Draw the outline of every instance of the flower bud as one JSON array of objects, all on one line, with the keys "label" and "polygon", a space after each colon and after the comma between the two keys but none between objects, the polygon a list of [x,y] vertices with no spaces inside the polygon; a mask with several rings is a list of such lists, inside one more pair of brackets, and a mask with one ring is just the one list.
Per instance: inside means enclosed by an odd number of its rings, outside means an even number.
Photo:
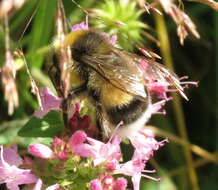
[{"label": "flower bud", "polygon": [[40,158],[48,159],[54,157],[54,153],[53,152],[48,146],[38,143],[32,143],[34,144],[30,144],[28,148],[28,152],[33,155]]},{"label": "flower bud", "polygon": [[87,138],[87,136],[85,132],[81,131],[76,131],[71,137],[69,142],[72,147],[72,148],[78,145],[83,143]]},{"label": "flower bud", "polygon": [[103,190],[102,186],[99,180],[95,179],[96,180],[92,180],[90,183],[90,189],[93,190]]},{"label": "flower bud", "polygon": [[122,178],[118,178],[115,183],[113,189],[114,190],[125,190],[127,186],[127,180],[126,179],[121,177]]},{"label": "flower bud", "polygon": [[68,157],[68,153],[66,152],[59,152],[58,154],[58,158],[62,161],[64,162],[67,161]]},{"label": "flower bud", "polygon": [[114,159],[114,160],[111,161],[106,164],[105,170],[109,172],[111,172],[115,170],[117,166],[118,165],[119,165],[118,161]]}]

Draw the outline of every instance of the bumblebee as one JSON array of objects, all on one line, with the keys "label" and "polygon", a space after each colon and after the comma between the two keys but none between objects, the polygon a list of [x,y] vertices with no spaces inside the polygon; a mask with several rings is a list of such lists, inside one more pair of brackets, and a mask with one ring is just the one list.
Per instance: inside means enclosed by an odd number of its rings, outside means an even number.
[{"label": "bumblebee", "polygon": [[140,62],[145,58],[116,47],[111,44],[105,35],[98,31],[88,30],[81,30],[70,33],[66,38],[65,43],[70,46],[74,64],[73,69],[77,72],[83,84],[71,90],[71,94],[78,96],[84,92],[85,92],[92,98],[95,103],[97,119],[97,125],[100,127],[104,137],[108,137],[116,126],[122,121],[124,124],[125,128],[143,127],[147,119],[146,116],[146,110],[151,101],[151,97],[148,90],[149,80],[158,81],[160,80],[176,87],[184,97],[183,88],[180,86],[178,77],[163,66],[157,63],[153,60],[147,61],[146,69],[141,69]]}]

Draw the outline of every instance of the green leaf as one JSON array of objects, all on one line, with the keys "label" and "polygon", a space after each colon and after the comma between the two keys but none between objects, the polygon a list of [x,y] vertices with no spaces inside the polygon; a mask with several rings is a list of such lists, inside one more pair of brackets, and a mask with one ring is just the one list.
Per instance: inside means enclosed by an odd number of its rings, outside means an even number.
[{"label": "green leaf", "polygon": [[28,120],[24,119],[20,120],[15,120],[15,119],[11,121],[8,121],[1,123],[0,128],[0,144],[12,144],[16,142],[17,142],[17,133],[22,127],[26,122]]},{"label": "green leaf", "polygon": [[28,49],[30,54],[27,58],[29,64],[32,66],[36,67],[41,68],[44,58],[43,56],[36,55],[35,52],[40,48],[48,44],[53,32],[54,25],[54,21],[56,9],[56,1],[42,0],[40,1],[39,2],[39,6],[37,9],[36,16],[35,14],[30,34],[31,36]]},{"label": "green leaf", "polygon": [[34,116],[28,121],[18,133],[19,136],[28,137],[52,137],[58,134],[64,128],[64,124],[62,119],[60,113],[56,111],[51,111],[43,118],[37,118]]}]

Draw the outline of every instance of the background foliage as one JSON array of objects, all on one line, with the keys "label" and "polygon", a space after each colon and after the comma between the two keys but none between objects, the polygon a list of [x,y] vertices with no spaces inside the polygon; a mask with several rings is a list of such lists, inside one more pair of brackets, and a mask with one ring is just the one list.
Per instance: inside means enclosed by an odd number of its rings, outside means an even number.
[{"label": "background foliage", "polygon": [[[182,106],[177,108],[172,102],[168,103],[166,116],[161,115],[157,115],[153,117],[149,124],[156,127],[157,134],[162,137],[166,136],[170,138],[170,143],[159,151],[151,163],[151,166],[157,168],[158,176],[162,176],[163,181],[159,183],[153,182],[146,179],[143,183],[142,189],[157,190],[167,189],[168,190],[183,190],[191,189],[190,184],[192,181],[186,173],[189,172],[183,147],[191,148],[194,167],[197,174],[197,182],[202,190],[218,190],[218,184],[217,180],[218,172],[216,152],[218,151],[218,89],[217,85],[218,57],[218,13],[205,5],[187,2],[184,2],[185,9],[188,14],[194,21],[201,36],[201,39],[196,39],[191,36],[186,40],[184,46],[180,45],[176,32],[176,26],[168,16],[162,16],[165,22],[164,27],[167,27],[170,49],[176,73],[180,76],[189,75],[191,80],[200,82],[199,88],[191,88],[186,91],[190,101],[181,100]],[[30,70],[34,78],[39,86],[52,86],[47,74],[49,60],[47,56],[38,55],[36,52],[41,48],[49,44],[53,41],[54,37],[56,2],[47,0],[28,0],[22,8],[10,15],[9,21],[10,37],[10,43],[12,51],[22,48]],[[4,101],[4,96],[3,89],[0,89],[0,144],[11,144],[16,142],[22,146],[32,141],[34,139],[18,137],[16,133],[23,126],[27,119],[37,107],[36,99],[30,92],[30,83],[23,60],[16,59],[16,65],[18,69],[16,80],[19,96],[19,106],[11,117],[7,113],[7,102]],[[63,0],[65,13],[68,20],[71,25],[79,22],[85,19],[85,13],[69,0]],[[150,24],[153,28],[152,33],[158,38],[157,31],[155,29],[158,19],[154,14],[146,14],[135,5],[141,22]],[[130,35],[130,39],[144,43],[160,55],[163,56],[154,42],[138,36],[138,32],[143,32],[144,28],[140,27],[140,22],[136,32]],[[112,14],[104,1],[84,0],[78,1],[82,7],[90,9],[93,8],[107,11]],[[3,64],[5,59],[4,53],[5,49],[4,45],[5,37],[3,21],[0,21],[0,64]],[[185,127],[190,144],[184,143],[187,139],[180,137],[178,117],[184,119],[185,123]],[[96,27],[107,32],[111,32],[110,25],[101,26],[95,19],[91,18],[89,22]],[[118,38],[123,40],[122,35],[128,35],[128,31],[123,30],[118,34],[123,34]],[[129,44],[125,46],[125,43],[121,41],[123,48],[130,49]],[[125,22],[128,22],[128,11],[123,16],[127,18]],[[174,110],[179,108],[179,112]]]}]

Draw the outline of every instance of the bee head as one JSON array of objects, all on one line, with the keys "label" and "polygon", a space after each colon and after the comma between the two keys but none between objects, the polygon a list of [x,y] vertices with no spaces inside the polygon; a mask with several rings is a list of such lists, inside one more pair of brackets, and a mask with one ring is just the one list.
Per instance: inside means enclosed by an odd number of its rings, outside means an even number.
[{"label": "bee head", "polygon": [[79,62],[83,61],[82,60],[81,58],[86,55],[90,56],[94,56],[93,57],[97,55],[107,54],[109,52],[110,48],[108,48],[110,45],[103,35],[100,33],[96,31],[87,31],[82,34],[84,35],[79,35],[78,38],[74,40],[74,43],[72,43],[71,47],[73,59]]}]

